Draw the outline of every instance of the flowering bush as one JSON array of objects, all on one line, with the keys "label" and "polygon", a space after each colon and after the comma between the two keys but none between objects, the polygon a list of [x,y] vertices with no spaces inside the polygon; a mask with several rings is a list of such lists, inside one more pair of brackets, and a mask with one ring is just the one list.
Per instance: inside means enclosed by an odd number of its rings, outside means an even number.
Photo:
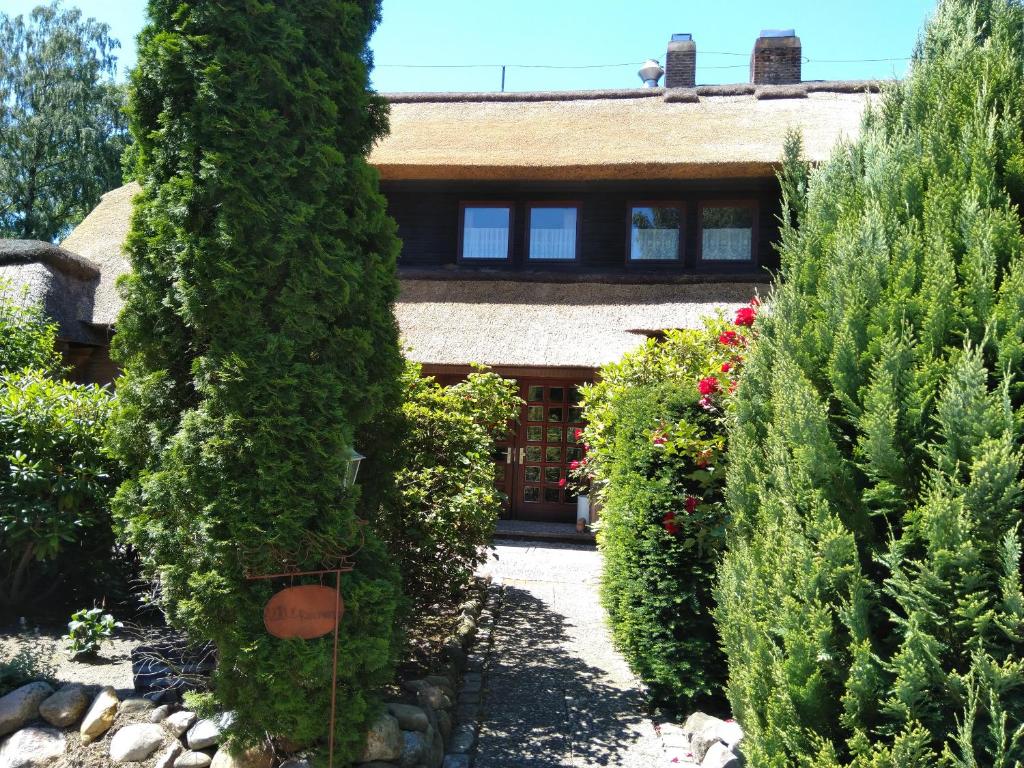
[{"label": "flowering bush", "polygon": [[602,508],[597,538],[605,556],[602,593],[616,641],[639,676],[648,683],[655,698],[665,707],[680,708],[720,704],[724,673],[711,613],[713,576],[724,545],[726,515],[723,501],[726,413],[743,361],[747,343],[744,324],[756,314],[756,302],[738,312],[732,323],[722,318],[710,319],[701,330],[670,331],[663,341],[652,340],[617,363],[602,368],[599,382],[584,390],[587,426],[582,436],[587,449],[583,464],[573,475],[576,482],[593,479]]}]

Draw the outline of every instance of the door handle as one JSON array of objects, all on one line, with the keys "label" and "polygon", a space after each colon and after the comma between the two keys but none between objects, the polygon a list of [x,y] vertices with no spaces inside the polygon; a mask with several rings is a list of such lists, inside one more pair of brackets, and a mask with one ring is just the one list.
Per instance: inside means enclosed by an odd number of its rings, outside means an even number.
[{"label": "door handle", "polygon": [[513,463],[513,448],[510,446],[506,448],[506,463],[509,464]]},{"label": "door handle", "polygon": [[521,466],[524,462],[525,448],[520,447],[519,449],[518,462]]}]

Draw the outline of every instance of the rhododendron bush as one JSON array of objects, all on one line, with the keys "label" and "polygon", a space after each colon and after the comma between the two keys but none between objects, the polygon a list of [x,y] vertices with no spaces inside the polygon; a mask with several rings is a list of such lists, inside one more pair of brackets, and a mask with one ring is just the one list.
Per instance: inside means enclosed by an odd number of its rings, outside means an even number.
[{"label": "rhododendron bush", "polygon": [[750,766],[1008,768],[1024,765],[1024,602],[1021,566],[1024,397],[1024,242],[1020,216],[1024,195],[1024,9],[1020,2],[941,0],[904,81],[890,85],[865,120],[858,141],[837,147],[831,160],[809,173],[788,174],[783,185],[792,215],[783,218],[780,283],[753,325],[756,333],[733,404],[728,485],[729,546],[721,571],[717,615],[729,666],[728,693],[733,712],[747,734],[742,748]]},{"label": "rhododendron bush", "polygon": [[[723,549],[726,519],[723,504],[726,411],[749,341],[749,328],[721,319],[710,320],[703,329],[670,331],[664,340],[652,340],[617,363],[602,368],[599,382],[587,388],[583,397],[588,425],[582,436],[586,453],[570,480],[577,488],[590,487],[602,506],[597,539],[604,555],[603,598],[617,642],[638,675],[648,683],[657,702],[673,709],[721,704],[724,668],[711,616],[714,571]],[[738,312],[738,321],[755,315],[756,303]]]}]

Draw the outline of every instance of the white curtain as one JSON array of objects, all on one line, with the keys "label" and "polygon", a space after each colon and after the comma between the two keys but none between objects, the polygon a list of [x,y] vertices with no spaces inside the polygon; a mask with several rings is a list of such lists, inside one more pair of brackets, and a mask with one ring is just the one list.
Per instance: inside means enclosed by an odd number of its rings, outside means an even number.
[{"label": "white curtain", "polygon": [[632,246],[631,256],[632,260],[674,260],[678,258],[679,229],[638,229],[634,228],[632,232]]},{"label": "white curtain", "polygon": [[577,210],[573,208],[534,208],[530,215],[530,232],[529,255],[530,259],[573,260],[576,254],[576,236]]},{"label": "white curtain", "polygon": [[509,233],[507,227],[475,227],[467,226],[464,232],[463,243],[463,259],[505,259],[508,255],[508,241]]},{"label": "white curtain", "polygon": [[749,261],[752,257],[752,230],[748,228],[721,228],[713,229],[703,228],[701,259],[706,260],[733,261]]}]

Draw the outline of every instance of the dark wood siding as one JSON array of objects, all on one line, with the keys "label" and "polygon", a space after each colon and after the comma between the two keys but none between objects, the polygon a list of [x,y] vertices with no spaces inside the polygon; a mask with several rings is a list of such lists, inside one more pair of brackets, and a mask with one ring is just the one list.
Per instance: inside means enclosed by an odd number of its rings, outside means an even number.
[{"label": "dark wood siding", "polygon": [[[657,273],[751,273],[775,268],[779,262],[773,246],[778,237],[779,189],[775,179],[677,182],[644,182],[622,181],[567,183],[385,181],[380,184],[403,241],[400,265],[411,268],[454,267],[458,264],[459,206],[462,201],[514,201],[513,257],[505,270],[514,271]],[[719,200],[752,201],[758,205],[755,265],[697,265],[699,203]],[[627,263],[628,206],[635,201],[680,201],[686,205],[685,248],[682,263]],[[579,201],[582,206],[578,262],[572,264],[547,264],[525,260],[525,233],[527,204],[542,201]],[[473,270],[476,265],[461,263],[459,270]],[[486,269],[496,269],[492,262]]]}]

